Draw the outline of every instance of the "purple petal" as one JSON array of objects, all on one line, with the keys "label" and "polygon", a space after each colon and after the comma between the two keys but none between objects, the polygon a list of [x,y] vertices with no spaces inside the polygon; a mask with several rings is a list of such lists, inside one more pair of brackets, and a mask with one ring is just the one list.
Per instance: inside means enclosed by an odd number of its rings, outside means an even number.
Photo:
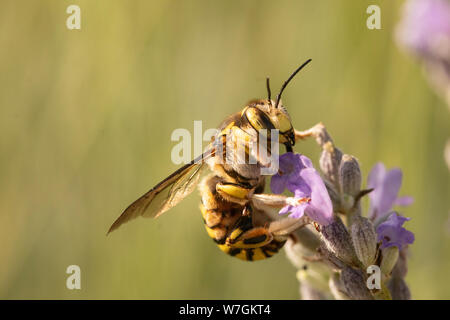
[{"label": "purple petal", "polygon": [[295,197],[298,198],[310,198],[311,196],[311,189],[302,178],[303,184],[296,185],[296,188],[294,192]]},{"label": "purple petal", "polygon": [[374,166],[369,174],[367,187],[375,189],[369,194],[370,202],[369,217],[372,219],[381,219],[389,213],[394,205],[402,182],[402,174],[401,170],[397,168],[387,171],[384,165],[380,162]]},{"label": "purple petal", "polygon": [[279,157],[279,172],[273,176],[272,175],[271,186],[272,192],[279,194],[283,192],[286,187],[291,191],[294,192],[296,189],[297,184],[301,182],[301,179],[299,175],[300,172],[304,167],[301,156],[302,155],[289,152],[284,154]]},{"label": "purple petal", "polygon": [[285,190],[286,186],[286,179],[285,179],[281,176],[277,174],[271,177],[270,187],[273,193],[278,194],[280,194]]},{"label": "purple petal", "polygon": [[280,215],[285,214],[287,214],[289,211],[290,213],[293,208],[294,207],[290,205],[286,205],[286,206],[282,208],[279,212]]},{"label": "purple petal", "polygon": [[411,205],[414,201],[414,198],[413,198],[409,196],[402,196],[404,197],[399,197],[396,199],[394,204],[400,206],[407,206]]},{"label": "purple petal", "polygon": [[295,173],[295,171],[299,171],[301,164],[300,155],[292,153],[293,152],[287,152],[279,157],[279,166],[280,170],[285,174],[282,175],[288,175],[292,173]]},{"label": "purple petal", "polygon": [[435,48],[436,39],[449,37],[450,33],[450,5],[448,1],[442,0],[415,0],[406,2],[404,9],[403,17],[397,29],[397,39],[404,45],[420,54],[426,55]]},{"label": "purple petal", "polygon": [[386,174],[386,169],[383,163],[379,162],[378,161],[371,170],[368,177],[367,187],[377,189],[377,187],[381,185],[384,178]]},{"label": "purple petal", "polygon": [[300,158],[301,162],[303,165],[303,167],[308,168],[313,168],[313,165],[311,160],[307,157],[303,155],[301,155]]},{"label": "purple petal", "polygon": [[396,199],[401,186],[402,180],[402,173],[400,169],[393,169],[388,171],[382,184],[380,188],[382,190],[380,194],[381,198],[377,200],[379,201],[377,206],[379,215],[382,215],[390,211],[393,206]]},{"label": "purple petal", "polygon": [[307,209],[308,204],[306,203],[302,203],[292,208],[291,213],[289,216],[289,217],[296,218],[301,218],[304,214],[306,207]]},{"label": "purple petal", "polygon": [[415,238],[414,233],[404,228],[402,228],[401,235],[401,239],[403,239],[404,243],[407,244],[412,244],[415,240]]},{"label": "purple petal", "polygon": [[300,203],[296,206],[288,205],[282,208],[279,212],[280,215],[285,214],[290,212],[291,213],[289,216],[289,217],[296,218],[301,218],[304,214],[305,209],[308,205],[307,203],[303,202],[304,203]]},{"label": "purple petal", "polygon": [[412,244],[414,241],[414,234],[402,227],[403,223],[411,219],[404,217],[400,216],[393,212],[386,221],[382,223],[377,227],[378,241],[382,242],[381,248],[386,248],[392,246],[396,246],[400,249],[404,246],[408,244]]},{"label": "purple petal", "polygon": [[326,225],[330,224],[333,220],[333,210],[332,203],[325,185],[322,179],[315,169],[307,168],[301,171],[301,176],[309,187],[311,188],[311,201],[309,205],[306,210],[306,212],[311,219],[322,225]]}]

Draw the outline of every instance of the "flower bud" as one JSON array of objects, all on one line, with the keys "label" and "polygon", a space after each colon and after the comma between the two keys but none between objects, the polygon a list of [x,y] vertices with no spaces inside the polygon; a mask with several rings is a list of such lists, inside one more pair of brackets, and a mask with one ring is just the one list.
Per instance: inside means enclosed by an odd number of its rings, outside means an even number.
[{"label": "flower bud", "polygon": [[358,300],[373,300],[373,297],[367,287],[366,282],[361,270],[356,270],[350,267],[345,267],[341,272],[341,280],[346,291],[350,298]]},{"label": "flower bud", "polygon": [[382,273],[387,276],[390,275],[394,267],[398,260],[399,255],[399,251],[398,247],[394,246],[392,246],[382,250],[382,259],[380,268]]},{"label": "flower bud", "polygon": [[374,296],[376,300],[392,300],[392,298],[391,294],[389,290],[386,286],[385,283],[381,283],[381,289],[380,289],[373,293]]},{"label": "flower bud", "polygon": [[313,254],[310,250],[304,247],[300,242],[295,242],[291,240],[293,239],[288,239],[288,240],[285,245],[285,252],[288,258],[291,262],[297,269],[302,269],[308,262],[303,258],[305,257],[312,256]]},{"label": "flower bud", "polygon": [[334,222],[326,226],[322,226],[321,231],[322,238],[328,250],[345,263],[356,266],[360,265],[355,253],[350,235],[347,230],[345,226],[339,218],[336,218]]},{"label": "flower bud", "polygon": [[361,188],[361,181],[362,181],[360,168],[358,162],[355,157],[345,154],[344,154],[340,163],[339,172],[339,181],[343,194],[349,195],[355,197],[359,192]]},{"label": "flower bud", "polygon": [[338,212],[341,211],[342,204],[341,203],[342,201],[341,196],[339,192],[336,188],[331,182],[326,179],[322,180],[324,181],[328,193],[332,202],[334,212]]},{"label": "flower bud", "polygon": [[302,300],[327,300],[327,296],[325,293],[318,290],[314,288],[307,283],[301,282],[299,288],[300,296]]},{"label": "flower bud", "polygon": [[388,288],[391,294],[393,300],[410,300],[411,298],[411,294],[409,289],[404,279],[397,277],[393,277],[388,281],[387,285],[387,289]]},{"label": "flower bud", "polygon": [[343,214],[349,215],[353,208],[355,204],[355,198],[352,196],[347,194],[343,194],[341,197],[341,205],[340,209]]},{"label": "flower bud", "polygon": [[333,296],[336,300],[350,300],[350,298],[347,294],[343,285],[340,279],[340,275],[337,273],[335,273],[330,277],[329,282],[329,287],[331,292]]},{"label": "flower bud", "polygon": [[324,177],[328,180],[339,190],[339,168],[342,156],[342,152],[338,149],[334,147],[332,141],[326,141],[322,146],[323,150],[319,161],[320,167],[323,173],[324,173]]},{"label": "flower bud", "polygon": [[373,226],[369,219],[358,215],[354,215],[351,228],[351,234],[354,248],[357,256],[362,263],[365,268],[371,265],[375,262],[377,251],[377,235]]},{"label": "flower bud", "polygon": [[302,242],[294,242],[290,237],[284,246],[287,257],[290,261],[298,270],[307,268],[312,271],[309,272],[315,272],[324,276],[328,276],[330,272],[329,267],[325,263],[318,261],[314,261],[315,258],[317,258],[317,251],[312,252],[311,250],[304,246]]},{"label": "flower bud", "polygon": [[401,278],[405,278],[406,275],[408,270],[407,262],[408,250],[408,249],[409,248],[405,247],[400,250],[399,251],[399,257],[397,262],[392,272],[392,276],[395,272],[395,275]]},{"label": "flower bud", "polygon": [[336,271],[336,272],[344,268],[346,265],[344,262],[339,259],[331,252],[327,249],[325,244],[322,244],[317,250],[323,261],[331,270]]}]

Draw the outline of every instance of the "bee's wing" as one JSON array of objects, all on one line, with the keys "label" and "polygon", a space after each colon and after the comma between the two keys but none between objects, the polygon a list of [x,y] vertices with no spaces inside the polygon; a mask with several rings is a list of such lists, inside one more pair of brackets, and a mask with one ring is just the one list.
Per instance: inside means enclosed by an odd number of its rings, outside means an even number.
[{"label": "bee's wing", "polygon": [[150,190],[130,205],[111,226],[108,233],[113,231],[125,223],[140,216],[156,218],[171,208],[175,206],[184,198],[192,192],[197,184],[201,175],[201,171],[205,168],[205,160],[213,154],[212,150],[208,150],[201,156],[193,160],[173,173]]}]

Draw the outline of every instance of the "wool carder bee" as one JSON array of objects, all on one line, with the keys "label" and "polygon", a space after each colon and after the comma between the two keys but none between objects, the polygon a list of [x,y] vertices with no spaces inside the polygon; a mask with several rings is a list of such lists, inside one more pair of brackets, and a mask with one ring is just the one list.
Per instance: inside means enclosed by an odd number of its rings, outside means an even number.
[{"label": "wool carder bee", "polygon": [[[254,261],[271,257],[283,247],[291,232],[306,224],[303,219],[284,218],[275,221],[268,211],[278,209],[286,205],[287,196],[264,193],[265,175],[261,174],[261,170],[271,165],[269,157],[275,152],[268,141],[274,136],[270,132],[277,132],[277,143],[284,145],[287,151],[291,151],[297,139],[302,138],[301,134],[293,128],[289,114],[281,101],[281,96],[289,81],[312,60],[308,59],[284,83],[275,100],[271,99],[269,80],[267,79],[268,99],[251,100],[242,111],[233,114],[223,121],[211,143],[203,154],[177,170],[130,205],[111,226],[108,233],[116,229],[124,223],[139,216],[156,218],[177,204],[195,189],[203,169],[209,168],[211,173],[203,178],[199,186],[202,199],[200,208],[207,233],[225,253],[243,260]],[[266,149],[249,147],[265,145]],[[261,139],[267,140],[261,145]]]}]

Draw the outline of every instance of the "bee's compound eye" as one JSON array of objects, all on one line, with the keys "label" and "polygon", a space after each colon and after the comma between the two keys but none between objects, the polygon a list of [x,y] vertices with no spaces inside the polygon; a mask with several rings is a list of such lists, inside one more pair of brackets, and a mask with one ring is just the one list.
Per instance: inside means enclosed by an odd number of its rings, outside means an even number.
[{"label": "bee's compound eye", "polygon": [[255,130],[268,129],[274,129],[275,127],[272,123],[267,115],[261,110],[257,108],[253,107],[248,107],[245,113],[245,114],[249,122]]}]

